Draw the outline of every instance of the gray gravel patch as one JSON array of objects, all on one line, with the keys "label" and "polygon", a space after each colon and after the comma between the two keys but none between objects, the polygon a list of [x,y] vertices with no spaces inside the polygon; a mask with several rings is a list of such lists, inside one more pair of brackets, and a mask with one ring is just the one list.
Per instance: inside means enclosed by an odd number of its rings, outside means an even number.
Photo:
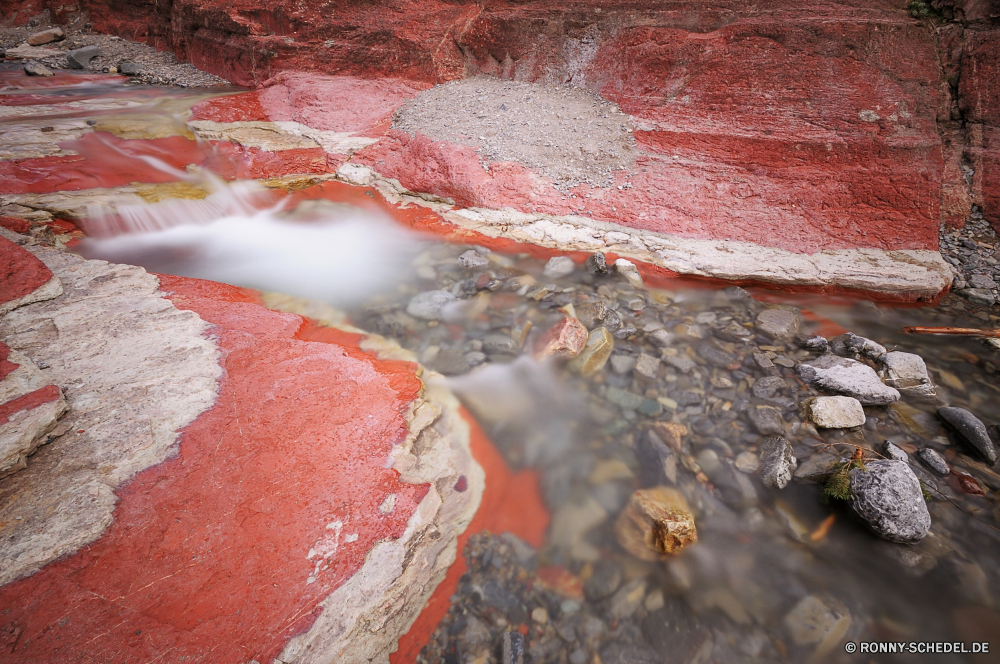
[{"label": "gray gravel patch", "polygon": [[486,77],[476,77],[435,86],[403,105],[394,116],[394,128],[413,134],[420,133],[432,139],[475,147],[484,163],[494,161],[515,161],[550,178],[557,188],[566,189],[582,183],[605,187],[612,185],[614,172],[629,169],[634,163],[634,142],[627,116],[616,105],[585,89],[565,86],[552,87],[530,83],[507,81]]}]

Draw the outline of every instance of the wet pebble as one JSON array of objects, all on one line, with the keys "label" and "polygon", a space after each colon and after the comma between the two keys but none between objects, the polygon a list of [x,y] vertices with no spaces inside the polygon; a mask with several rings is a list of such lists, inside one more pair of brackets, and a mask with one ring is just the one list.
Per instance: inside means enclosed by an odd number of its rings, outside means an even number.
[{"label": "wet pebble", "polygon": [[885,405],[899,401],[900,395],[898,391],[883,384],[874,369],[858,361],[829,354],[812,361],[799,364],[797,370],[802,379],[817,388],[855,398],[863,405]]},{"label": "wet pebble", "polygon": [[990,438],[985,425],[969,411],[961,408],[953,407],[943,407],[938,410],[939,417],[966,443],[977,451],[991,466],[996,464],[998,460],[996,448]]},{"label": "wet pebble", "polygon": [[586,261],[586,267],[591,274],[602,275],[608,274],[608,269],[605,256],[602,252],[597,252],[588,257]]},{"label": "wet pebble", "polygon": [[560,278],[572,274],[575,269],[575,264],[572,259],[566,256],[557,256],[550,258],[543,269],[544,276],[551,278]]},{"label": "wet pebble", "polygon": [[818,397],[812,400],[808,408],[810,417],[816,426],[824,428],[846,428],[863,426],[867,420],[861,403],[854,397],[834,396],[832,397]]},{"label": "wet pebble", "polygon": [[937,451],[932,448],[922,448],[916,454],[924,464],[934,472],[943,477],[950,473],[950,468],[946,460]]}]

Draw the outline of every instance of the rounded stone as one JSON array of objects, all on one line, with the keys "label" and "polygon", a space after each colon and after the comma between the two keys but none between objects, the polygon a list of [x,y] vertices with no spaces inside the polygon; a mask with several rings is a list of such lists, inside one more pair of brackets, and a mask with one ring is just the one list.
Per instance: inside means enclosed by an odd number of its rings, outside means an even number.
[{"label": "rounded stone", "polygon": [[778,339],[787,339],[798,333],[800,324],[799,316],[793,312],[783,309],[775,308],[762,311],[756,318],[755,327],[765,335]]}]

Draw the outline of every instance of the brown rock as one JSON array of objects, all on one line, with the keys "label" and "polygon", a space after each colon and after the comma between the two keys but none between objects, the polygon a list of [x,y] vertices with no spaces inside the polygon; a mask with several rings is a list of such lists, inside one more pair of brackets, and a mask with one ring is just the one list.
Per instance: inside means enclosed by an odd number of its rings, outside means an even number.
[{"label": "brown rock", "polygon": [[688,430],[685,425],[671,422],[654,422],[652,427],[659,437],[673,449],[679,453],[682,448],[684,437],[688,434]]},{"label": "brown rock", "polygon": [[587,343],[589,334],[587,329],[577,318],[565,317],[542,334],[535,346],[535,359],[542,359],[550,356],[570,358],[579,355]]},{"label": "brown rock", "polygon": [[599,327],[590,332],[586,345],[580,354],[570,363],[569,368],[585,377],[593,376],[602,369],[610,357],[613,350],[614,340],[607,328]]},{"label": "brown rock", "polygon": [[659,486],[634,492],[625,508],[620,514],[615,524],[615,534],[620,545],[633,555],[643,560],[652,561],[663,559],[665,555],[674,553],[688,545],[697,542],[697,533],[693,515],[683,495],[675,489]]},{"label": "brown rock", "polygon": [[61,40],[66,36],[60,27],[56,27],[44,31],[33,34],[27,38],[27,43],[32,46],[37,46]]}]

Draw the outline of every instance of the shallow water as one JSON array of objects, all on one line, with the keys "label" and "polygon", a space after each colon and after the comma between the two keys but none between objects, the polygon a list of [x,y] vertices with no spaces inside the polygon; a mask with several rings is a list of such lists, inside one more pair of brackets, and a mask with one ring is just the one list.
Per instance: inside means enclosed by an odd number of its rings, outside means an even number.
[{"label": "shallow water", "polygon": [[[972,338],[904,334],[904,325],[998,326],[995,315],[985,322],[951,297],[934,307],[899,306],[835,297],[733,289],[721,283],[657,280],[654,288],[634,287],[616,273],[594,275],[578,262],[568,276],[546,276],[546,259],[391,233],[367,248],[356,237],[357,225],[384,223],[331,190],[323,190],[336,206],[264,202],[245,192],[247,209],[222,205],[201,215],[197,225],[179,226],[123,246],[93,245],[87,250],[97,256],[130,260],[165,270],[325,300],[346,309],[353,324],[394,339],[446,379],[482,424],[511,467],[538,469],[543,497],[552,517],[548,540],[537,552],[510,538],[482,536],[469,545],[470,570],[453,599],[453,609],[421,656],[424,661],[494,661],[501,633],[520,626],[533,662],[631,662],[864,661],[948,662],[997,660],[959,655],[848,655],[846,642],[988,641],[1000,633],[998,543],[1000,477],[942,426],[935,413],[942,404],[966,408],[989,425],[998,422],[1000,352]],[[871,533],[843,502],[824,500],[822,479],[795,478],[784,490],[765,487],[751,467],[765,438],[748,416],[759,405],[777,409],[783,436],[791,443],[800,469],[811,463],[826,468],[860,448],[875,459],[888,439],[911,451],[928,446],[943,454],[953,469],[973,477],[986,496],[966,494],[955,477],[939,478],[911,454],[911,464],[927,489],[932,529],[919,544],[892,544]],[[835,336],[845,330],[924,358],[937,393],[935,399],[904,398],[892,407],[865,407],[866,424],[851,430],[815,429],[805,412],[806,400],[821,393],[802,384],[794,367],[819,355],[800,344],[809,335]],[[699,541],[664,561],[639,560],[617,544],[613,524],[634,490],[662,483],[678,488],[691,506]],[[613,313],[587,326],[615,332],[613,356],[599,371],[585,378],[563,363],[530,359],[538,336],[568,313],[581,313],[598,302]],[[178,109],[205,97],[188,92],[138,89],[129,92],[142,112],[176,122]],[[666,469],[651,466],[642,452],[657,422],[688,428]],[[753,327],[758,312],[777,305],[804,314],[799,334],[776,341]],[[31,90],[27,105],[121,94],[118,84],[87,83],[69,88]],[[436,289],[457,295],[436,321],[406,313],[412,297]],[[71,116],[93,120],[124,111],[95,104],[87,109],[52,108],[51,115],[17,116],[16,122],[41,124]],[[267,241],[235,246],[242,224],[258,233],[302,233],[309,252]],[[187,248],[230,250],[233,265],[253,253],[253,274],[219,271],[217,256],[192,254]],[[170,206],[149,209],[149,218],[190,221]],[[632,366],[642,353],[661,361],[645,376]],[[769,375],[784,381],[770,396],[752,386]],[[481,267],[464,268],[457,259],[471,249]],[[219,192],[242,197],[240,188],[215,184]],[[305,256],[337,268],[323,274]],[[0,116],[0,130],[15,122]],[[174,240],[181,233],[182,261]],[[313,232],[325,223],[331,234]]]}]

